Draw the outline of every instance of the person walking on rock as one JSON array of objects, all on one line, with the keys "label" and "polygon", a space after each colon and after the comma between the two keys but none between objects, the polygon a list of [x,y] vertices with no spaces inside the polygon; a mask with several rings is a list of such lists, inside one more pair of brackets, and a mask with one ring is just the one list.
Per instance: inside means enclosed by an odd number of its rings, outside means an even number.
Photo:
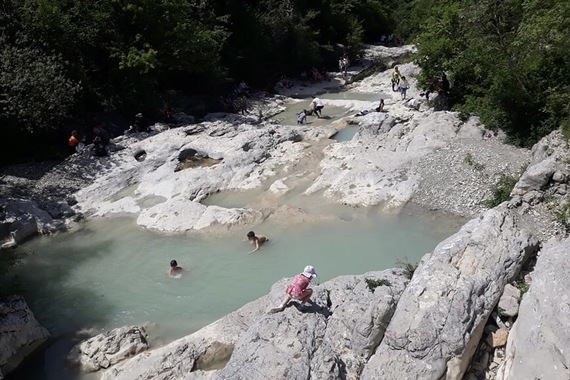
[{"label": "person walking on rock", "polygon": [[405,76],[402,76],[400,80],[400,82],[399,86],[402,98],[403,99],[401,100],[406,99],[406,93],[409,87],[409,84]]},{"label": "person walking on rock", "polygon": [[400,80],[400,74],[398,66],[395,66],[392,75],[391,84],[392,82],[392,91],[396,92],[397,90],[398,92],[398,88]]},{"label": "person walking on rock", "polygon": [[314,290],[308,287],[312,279],[317,276],[314,266],[308,265],[304,268],[303,272],[295,276],[292,281],[286,289],[286,295],[279,306],[270,310],[271,314],[283,311],[287,306],[291,300],[296,300],[300,302],[302,307],[305,302],[310,302],[310,298]]}]

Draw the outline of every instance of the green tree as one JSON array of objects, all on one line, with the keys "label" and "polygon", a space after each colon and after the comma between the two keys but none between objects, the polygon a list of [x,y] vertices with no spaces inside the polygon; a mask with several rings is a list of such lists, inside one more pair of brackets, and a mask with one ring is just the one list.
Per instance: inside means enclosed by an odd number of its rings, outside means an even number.
[{"label": "green tree", "polygon": [[0,53],[0,107],[2,119],[12,125],[18,123],[25,126],[31,131],[37,128],[42,129],[56,128],[63,119],[67,118],[74,105],[74,98],[81,88],[78,83],[68,78],[66,74],[66,63],[60,55],[48,55],[37,49],[19,46],[10,46],[5,42],[1,44]]},{"label": "green tree", "polygon": [[545,134],[562,125],[569,125],[569,70],[568,45],[570,5],[562,0],[551,0],[546,2],[509,0],[500,2],[486,0],[452,1],[434,3],[430,6],[421,1],[421,12],[425,19],[416,38],[419,49],[417,58],[422,68],[421,82],[425,83],[430,78],[444,72],[451,74],[452,90],[457,109],[467,112],[479,114],[483,122],[492,128],[501,128],[507,131],[512,142],[519,145],[530,146]]}]

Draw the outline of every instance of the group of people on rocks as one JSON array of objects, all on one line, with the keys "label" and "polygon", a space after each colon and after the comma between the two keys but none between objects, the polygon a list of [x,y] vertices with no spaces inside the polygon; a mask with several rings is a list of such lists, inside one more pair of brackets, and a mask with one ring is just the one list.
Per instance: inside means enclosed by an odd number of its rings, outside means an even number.
[{"label": "group of people on rocks", "polygon": [[[92,141],[93,145],[93,154],[96,156],[103,156],[107,155],[106,145],[110,143],[110,134],[100,125],[93,128],[93,137]],[[85,136],[80,136],[77,130],[73,130],[68,140],[68,146],[70,154],[83,151],[85,148],[85,143],[86,139]]]},{"label": "group of people on rocks", "polygon": [[395,66],[392,75],[391,83],[392,85],[392,91],[396,92],[400,92],[402,100],[406,99],[407,90],[408,90],[410,86],[407,78],[400,73],[398,66]]},{"label": "group of people on rocks", "polygon": [[[441,95],[445,96],[449,95],[450,87],[450,83],[445,73],[442,73],[440,77],[435,77],[428,81],[427,86],[424,90],[420,95],[421,97],[425,97],[428,102],[429,100],[430,94],[436,92]],[[400,92],[402,100],[406,99],[406,93],[410,86],[405,76],[401,75],[398,66],[395,66],[392,75],[391,83],[392,85],[392,90],[395,92]]]},{"label": "group of people on rocks", "polygon": [[382,45],[391,47],[396,46],[400,46],[404,44],[404,41],[400,38],[391,34],[389,35],[382,35],[380,38],[380,42]]},{"label": "group of people on rocks", "polygon": [[[111,139],[110,133],[104,128],[102,122],[92,129],[92,154],[99,157],[108,155],[107,147]],[[68,139],[68,149],[70,154],[83,151],[86,147],[87,136],[81,135],[75,128],[71,133]],[[150,125],[144,117],[142,113],[137,113],[134,118],[134,122],[130,126],[124,133],[128,134],[140,132],[149,132]]]},{"label": "group of people on rocks", "polygon": [[332,80],[328,72],[324,69],[320,70],[314,67],[312,67],[308,75],[306,71],[303,71],[300,75],[301,80],[305,81],[308,80],[315,82],[328,81]]},{"label": "group of people on rocks", "polygon": [[348,75],[348,68],[350,65],[350,61],[348,55],[349,54],[344,53],[339,59],[338,66],[339,64],[339,72],[341,73],[342,77],[346,79]]}]

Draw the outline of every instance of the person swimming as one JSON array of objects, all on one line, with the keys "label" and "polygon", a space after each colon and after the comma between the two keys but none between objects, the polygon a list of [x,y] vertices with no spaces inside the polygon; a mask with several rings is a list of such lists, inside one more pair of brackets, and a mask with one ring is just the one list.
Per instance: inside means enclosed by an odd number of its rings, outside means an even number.
[{"label": "person swimming", "polygon": [[176,260],[171,260],[170,265],[168,272],[169,277],[174,278],[180,278],[183,270],[183,268],[178,266],[178,264]]},{"label": "person swimming", "polygon": [[247,234],[247,240],[251,242],[253,244],[255,244],[255,248],[251,251],[247,253],[253,253],[259,250],[262,245],[267,241],[268,241],[267,237],[262,235],[256,235],[254,231],[249,231]]}]

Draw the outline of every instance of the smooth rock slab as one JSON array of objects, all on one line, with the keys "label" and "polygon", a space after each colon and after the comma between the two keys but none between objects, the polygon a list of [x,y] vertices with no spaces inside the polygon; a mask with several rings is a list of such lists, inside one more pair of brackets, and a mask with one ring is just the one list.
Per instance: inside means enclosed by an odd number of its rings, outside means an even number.
[{"label": "smooth rock slab", "polygon": [[570,262],[567,257],[570,250],[570,237],[560,241],[552,240],[546,243],[541,252],[534,270],[532,283],[528,291],[523,297],[520,305],[519,316],[510,332],[506,349],[505,361],[498,371],[497,380],[540,379],[547,380],[570,379],[570,291]]},{"label": "smooth rock slab", "polygon": [[528,233],[519,229],[514,215],[509,213],[503,206],[486,212],[479,218],[470,221],[458,232],[438,245],[432,254],[424,256],[410,283],[402,295],[382,342],[364,369],[361,380],[388,379],[434,379],[461,379],[480,340],[486,320],[497,303],[505,285],[514,279],[524,262],[538,247],[538,241]]},{"label": "smooth rock slab", "polygon": [[403,269],[390,269],[380,272],[371,272],[357,276],[342,276],[326,284],[331,303],[330,309],[332,314],[327,323],[326,331],[321,344],[315,352],[311,361],[311,379],[358,379],[365,364],[381,341],[385,330],[393,314],[400,296],[409,280]]}]

